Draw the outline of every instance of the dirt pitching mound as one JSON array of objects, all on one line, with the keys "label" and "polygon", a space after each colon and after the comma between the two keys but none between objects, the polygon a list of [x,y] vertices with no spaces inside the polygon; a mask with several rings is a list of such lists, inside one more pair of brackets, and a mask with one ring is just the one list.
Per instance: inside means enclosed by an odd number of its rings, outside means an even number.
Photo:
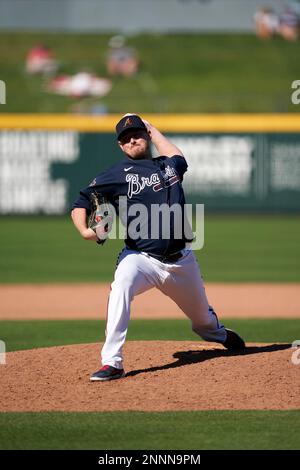
[{"label": "dirt pitching mound", "polygon": [[46,348],[8,353],[6,365],[0,365],[0,388],[1,392],[0,411],[98,411],[131,410],[159,411],[176,410],[241,409],[295,409],[300,407],[300,381],[299,366],[293,365],[291,361],[292,348],[285,344],[250,344],[246,352],[242,354],[234,354],[225,350],[222,346],[200,342],[180,341],[132,341],[125,344],[125,355],[127,376],[123,379],[107,382],[99,382],[93,383],[89,381],[90,374],[99,368],[98,360],[101,344],[87,344]]}]

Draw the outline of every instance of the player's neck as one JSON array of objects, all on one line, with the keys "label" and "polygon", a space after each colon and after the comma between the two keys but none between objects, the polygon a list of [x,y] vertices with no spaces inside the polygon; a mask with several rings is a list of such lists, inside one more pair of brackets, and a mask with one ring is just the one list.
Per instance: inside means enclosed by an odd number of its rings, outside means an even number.
[{"label": "player's neck", "polygon": [[152,160],[152,155],[150,151],[149,152],[145,152],[147,153],[141,155],[136,158],[132,157],[129,155],[127,155],[127,158],[133,161],[134,160]]}]

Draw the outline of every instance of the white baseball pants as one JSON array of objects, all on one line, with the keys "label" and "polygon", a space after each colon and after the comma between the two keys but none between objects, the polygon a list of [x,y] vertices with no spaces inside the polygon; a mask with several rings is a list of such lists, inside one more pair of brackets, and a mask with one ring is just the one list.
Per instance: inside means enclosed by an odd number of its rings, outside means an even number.
[{"label": "white baseball pants", "polygon": [[219,324],[217,317],[209,306],[201,276],[200,269],[194,254],[192,250],[183,250],[183,257],[175,263],[163,263],[145,253],[141,253],[125,248],[119,256],[119,262],[116,270],[109,297],[106,328],[106,339],[101,354],[102,364],[119,368],[123,368],[123,359],[122,350],[126,337],[130,316],[130,308],[131,302],[135,296],[155,287],[175,301],[175,302],[190,320],[193,331],[207,341],[222,342],[226,340],[226,332],[224,326]]}]

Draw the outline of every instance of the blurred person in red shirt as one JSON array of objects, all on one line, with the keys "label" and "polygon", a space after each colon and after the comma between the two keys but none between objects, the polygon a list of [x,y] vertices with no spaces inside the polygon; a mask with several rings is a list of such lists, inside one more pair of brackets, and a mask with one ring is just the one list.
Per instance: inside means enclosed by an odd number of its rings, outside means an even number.
[{"label": "blurred person in red shirt", "polygon": [[30,74],[35,74],[39,73],[41,74],[50,75],[55,73],[58,67],[58,65],[53,52],[50,48],[42,44],[36,44],[28,53],[26,59],[26,72]]}]

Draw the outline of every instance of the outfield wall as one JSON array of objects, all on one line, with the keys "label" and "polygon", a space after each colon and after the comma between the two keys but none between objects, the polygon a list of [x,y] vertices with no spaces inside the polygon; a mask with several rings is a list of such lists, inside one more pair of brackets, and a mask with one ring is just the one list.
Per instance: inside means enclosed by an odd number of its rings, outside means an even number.
[{"label": "outfield wall", "polygon": [[[82,1],[68,0],[0,0],[0,29],[10,30],[67,31],[91,31],[104,32],[119,31],[127,33],[150,32],[159,32],[164,34],[170,32],[201,32],[205,31],[248,32],[254,31],[254,12],[265,3],[260,0],[162,0],[86,0]],[[279,14],[283,9],[282,0],[269,0],[265,2]]]},{"label": "outfield wall", "polygon": [[[206,210],[231,210],[298,211],[300,207],[300,118],[296,115],[148,115],[144,117],[163,130],[183,151],[190,167],[183,183],[188,201],[204,203]],[[113,115],[100,117],[57,115],[2,115],[0,117],[0,214],[64,214],[68,211],[80,188],[86,186],[99,172],[119,161],[122,156],[114,138],[114,125],[121,116]]]}]

